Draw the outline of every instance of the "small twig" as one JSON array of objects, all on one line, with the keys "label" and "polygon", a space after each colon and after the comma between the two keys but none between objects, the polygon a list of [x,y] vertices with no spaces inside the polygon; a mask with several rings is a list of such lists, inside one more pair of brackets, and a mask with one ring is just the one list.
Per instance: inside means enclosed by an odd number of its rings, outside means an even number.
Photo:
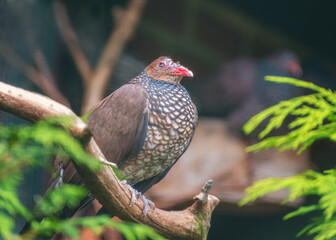
[{"label": "small twig", "polygon": [[38,69],[48,80],[54,84],[56,83],[56,82],[51,72],[50,67],[49,67],[45,56],[41,50],[40,48],[36,48],[33,53],[36,65]]},{"label": "small twig", "polygon": [[60,1],[54,1],[54,10],[57,23],[61,34],[71,55],[78,70],[83,80],[85,88],[88,84],[92,75],[92,70],[88,60],[85,54],[81,48],[76,34],[71,25],[70,19],[69,19],[65,5]]},{"label": "small twig", "polygon": [[208,180],[203,187],[200,193],[193,198],[196,201],[200,201],[204,204],[205,204],[208,198],[208,194],[210,190],[213,183],[213,180]]},{"label": "small twig", "polygon": [[68,106],[70,106],[69,102],[63,94],[59,91],[57,86],[53,82],[49,81],[45,75],[38,71],[33,67],[29,65],[12,49],[8,45],[1,41],[0,42],[0,55],[10,64],[21,72],[32,82],[44,92],[48,96],[62,104]]},{"label": "small twig", "polygon": [[102,54],[87,87],[84,92],[83,102],[82,113],[86,113],[90,109],[99,101],[104,97],[105,91],[109,80],[113,73],[113,71],[118,59],[124,48],[126,44],[132,36],[134,32],[146,2],[146,0],[130,0],[129,4],[125,10],[114,11],[118,14],[114,14],[116,23],[114,29],[111,33],[103,49]]}]

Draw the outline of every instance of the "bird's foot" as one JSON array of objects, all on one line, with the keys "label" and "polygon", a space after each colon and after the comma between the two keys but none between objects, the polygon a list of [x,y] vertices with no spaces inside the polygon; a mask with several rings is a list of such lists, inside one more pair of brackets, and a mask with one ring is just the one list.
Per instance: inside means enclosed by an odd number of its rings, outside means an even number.
[{"label": "bird's foot", "polygon": [[155,205],[152,201],[148,199],[143,195],[142,196],[141,192],[139,196],[142,201],[143,201],[144,204],[143,213],[145,217],[147,213],[149,208],[149,206],[148,208],[149,204],[152,209],[155,209]]},{"label": "bird's foot", "polygon": [[57,180],[56,181],[55,188],[59,188],[63,183],[64,171],[65,170],[61,167],[59,171],[59,176]]},{"label": "bird's foot", "polygon": [[131,186],[132,185],[127,184],[126,180],[125,180],[121,182],[124,183],[126,187],[130,190],[132,197],[131,202],[129,206],[132,207],[136,202],[139,198],[143,201],[144,205],[143,211],[143,215],[146,216],[148,212],[149,208],[148,206],[149,206],[153,209],[155,209],[155,204],[150,200],[149,200],[143,195]]}]

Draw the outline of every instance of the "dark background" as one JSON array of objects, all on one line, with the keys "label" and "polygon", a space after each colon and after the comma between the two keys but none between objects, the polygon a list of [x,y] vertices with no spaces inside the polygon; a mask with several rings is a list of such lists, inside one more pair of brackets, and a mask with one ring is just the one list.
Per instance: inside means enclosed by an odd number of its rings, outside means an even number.
[{"label": "dark background", "polygon": [[[335,17],[336,1],[292,1],[230,0],[226,1],[212,0],[172,0],[168,1],[150,0],[146,6],[136,32],[124,50],[108,89],[107,94],[128,81],[154,59],[162,55],[167,55],[187,66],[194,72],[194,80],[186,80],[182,83],[190,90],[195,102],[202,105],[197,87],[201,82],[208,81],[222,65],[240,57],[248,57],[252,59],[261,59],[279,50],[287,49],[295,53],[300,60],[303,70],[302,78],[336,90],[335,78],[336,50],[334,46],[336,39]],[[37,46],[43,51],[59,87],[69,100],[73,109],[79,114],[82,100],[82,83],[80,77],[58,30],[56,25],[52,7],[52,1],[42,0],[21,1],[17,0],[0,0],[0,40],[8,45],[29,64],[34,64],[33,51]],[[263,212],[245,213],[243,209],[238,212],[218,209],[214,214],[209,239],[257,240],[270,239],[295,239],[295,235],[309,222],[309,217],[304,217],[284,222],[280,218],[289,210],[268,213]],[[96,63],[108,36],[115,24],[110,10],[117,5],[126,6],[127,1],[111,1],[67,0],[65,4],[80,43],[92,66]],[[40,92],[38,88],[28,81],[24,75],[1,57],[0,62],[0,80],[27,89]],[[319,148],[325,153],[335,148],[325,143],[319,143],[312,155],[313,161],[320,169],[334,167],[332,154],[322,161],[319,156]],[[32,201],[31,192],[37,192],[46,184],[43,177],[34,173],[26,178],[30,179],[24,189],[32,189],[21,194],[27,203]],[[6,123],[26,123],[23,121],[0,111],[0,121]],[[224,118],[227,116],[211,112],[199,107],[200,116],[215,116]],[[304,236],[298,239],[312,239]]]}]

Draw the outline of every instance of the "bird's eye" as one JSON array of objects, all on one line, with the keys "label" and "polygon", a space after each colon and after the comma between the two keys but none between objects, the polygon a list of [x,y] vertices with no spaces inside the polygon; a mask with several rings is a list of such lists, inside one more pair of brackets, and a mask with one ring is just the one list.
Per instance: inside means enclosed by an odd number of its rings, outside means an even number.
[{"label": "bird's eye", "polygon": [[165,68],[165,63],[164,62],[160,62],[159,65],[159,67],[163,68],[164,66]]}]

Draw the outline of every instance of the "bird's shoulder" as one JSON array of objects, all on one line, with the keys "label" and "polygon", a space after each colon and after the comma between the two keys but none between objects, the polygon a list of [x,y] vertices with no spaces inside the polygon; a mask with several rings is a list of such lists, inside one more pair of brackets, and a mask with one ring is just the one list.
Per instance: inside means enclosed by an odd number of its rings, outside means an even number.
[{"label": "bird's shoulder", "polygon": [[144,89],[140,86],[132,84],[126,84],[115,91],[99,103],[88,118],[88,126],[98,144],[107,160],[115,162],[119,164],[125,160],[128,156],[136,154],[141,148],[144,142],[147,130],[148,120],[148,95]]},{"label": "bird's shoulder", "polygon": [[125,84],[118,89],[116,90],[100,102],[93,110],[94,111],[98,109],[103,109],[113,107],[124,107],[128,105],[130,105],[130,107],[134,106],[144,105],[148,98],[148,95],[144,88],[138,85],[134,84]]}]

